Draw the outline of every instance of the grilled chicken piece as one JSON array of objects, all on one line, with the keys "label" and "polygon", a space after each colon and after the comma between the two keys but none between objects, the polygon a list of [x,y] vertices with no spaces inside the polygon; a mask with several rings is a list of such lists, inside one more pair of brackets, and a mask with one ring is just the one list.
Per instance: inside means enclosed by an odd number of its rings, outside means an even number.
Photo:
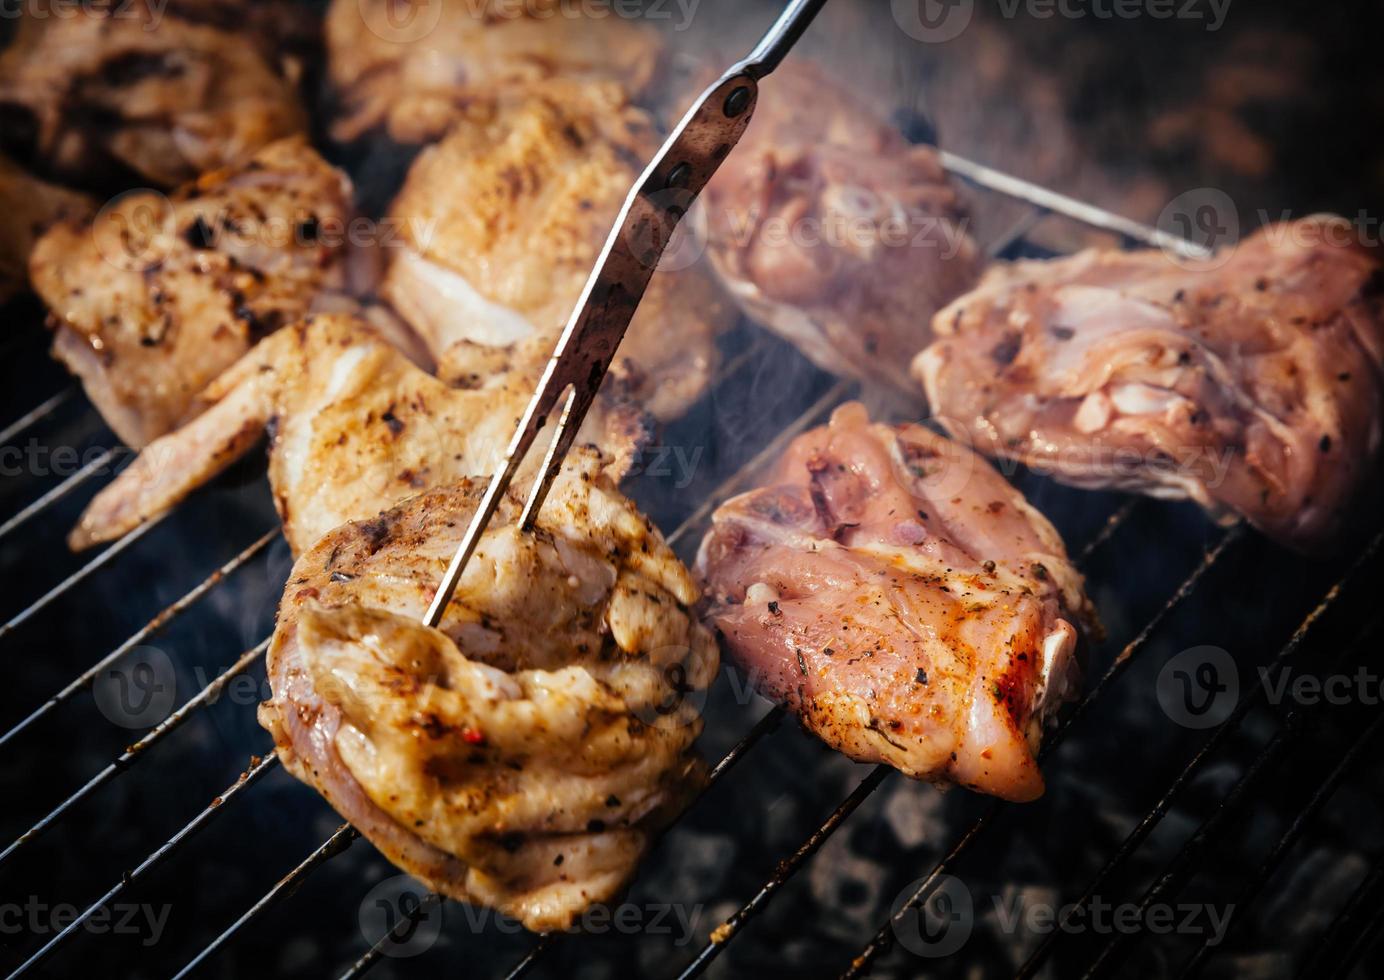
[{"label": "grilled chicken piece", "polygon": [[330,76],[343,106],[331,133],[337,140],[350,141],[382,126],[395,141],[417,143],[436,139],[500,91],[540,90],[557,79],[610,79],[637,95],[653,78],[662,43],[656,30],[627,18],[574,16],[567,0],[533,0],[519,5],[507,0],[334,0],[327,14],[325,30]]},{"label": "grilled chicken piece", "polygon": [[913,364],[935,412],[989,454],[1016,459],[1074,485],[1137,490],[1156,497],[1192,499],[1219,514],[1238,514],[1290,547],[1309,551],[1328,543],[1343,525],[1380,445],[1384,324],[1379,263],[1361,248],[1344,218],[1316,217],[1263,229],[1234,248],[1204,263],[1176,263],[1160,252],[1087,251],[1062,260],[1021,262],[991,270],[978,288],[936,316],[936,340]]},{"label": "grilled chicken piece", "polygon": [[836,81],[810,65],[790,62],[766,81],[756,115],[740,144],[705,190],[707,244],[714,268],[746,314],[790,341],[819,366],[834,373],[887,384],[917,400],[906,364],[928,338],[927,323],[932,313],[973,285],[979,270],[979,253],[966,232],[967,218],[932,149],[909,144],[898,131]]},{"label": "grilled chicken piece", "polygon": [[323,161],[300,137],[268,145],[243,165],[209,173],[166,197],[152,190],[128,194],[101,211],[92,222],[60,224],[48,232],[35,247],[29,264],[33,286],[50,309],[55,332],[53,352],[83,383],[88,395],[116,434],[130,446],[139,448],[188,418],[198,392],[265,335],[307,313],[326,291],[345,287],[345,227],[350,215],[351,188],[346,177]]},{"label": "grilled chicken piece", "polygon": [[28,261],[35,242],[45,229],[58,221],[84,217],[95,210],[95,202],[84,194],[40,180],[0,155],[0,304],[26,287],[28,280]]},{"label": "grilled chicken piece", "polygon": [[[94,498],[68,540],[75,550],[116,538],[166,511],[252,449],[267,429],[270,435],[269,475],[275,503],[294,554],[301,554],[327,532],[351,520],[367,518],[424,489],[492,471],[499,463],[537,382],[536,375],[496,375],[474,390],[453,389],[413,364],[371,324],[351,315],[321,315],[306,319],[267,338],[208,387],[198,401],[207,407],[194,420],[147,446],[134,462]],[[612,452],[612,479],[624,474],[645,433],[640,412],[602,398],[589,416],[581,433]],[[533,452],[530,457],[535,470],[542,453]]]},{"label": "grilled chicken piece", "polygon": [[649,522],[601,474],[602,459],[580,448],[569,459],[531,534],[514,527],[522,500],[511,494],[482,540],[437,631],[418,624],[486,486],[482,479],[428,491],[373,519],[336,528],[299,559],[287,584],[268,658],[272,697],[259,714],[288,769],[318,790],[392,861],[445,895],[499,909],[535,931],[566,928],[588,905],[615,899],[657,830],[678,813],[705,779],[705,766],[691,748],[703,725],[695,704],[718,670],[716,641],[689,611],[699,596],[693,580]]},{"label": "grilled chicken piece", "polygon": [[856,761],[888,763],[914,778],[956,783],[1012,801],[1039,797],[1044,785],[1035,760],[1044,721],[1077,690],[1080,672],[1075,657],[1079,623],[1096,624],[1082,582],[1053,527],[978,455],[917,425],[871,424],[862,405],[837,408],[828,425],[797,438],[765,484],[720,506],[698,556],[698,569],[713,600],[708,613],[734,658],[768,697],[785,701],[809,730]]},{"label": "grilled chicken piece", "polygon": [[19,21],[15,35],[0,57],[0,143],[17,158],[67,178],[110,189],[142,183],[170,188],[211,169],[242,163],[268,142],[306,130],[306,118],[296,93],[298,59],[280,55],[288,25],[296,24],[298,15],[280,10],[265,18],[252,15],[259,5],[237,0],[178,0],[172,3],[130,0],[116,4],[77,4],[61,15],[32,13]]},{"label": "grilled chicken piece", "polygon": [[[629,105],[618,84],[554,81],[533,97],[493,102],[487,122],[460,128],[419,155],[391,212],[409,247],[395,251],[381,291],[429,345],[443,378],[469,384],[477,354],[488,352],[494,361],[522,348],[547,356],[569,317],[626,196],[657,144],[650,117]],[[706,388],[717,360],[716,334],[730,324],[730,310],[711,277],[698,265],[655,273],[611,370],[617,383],[661,421],[680,415]]]}]

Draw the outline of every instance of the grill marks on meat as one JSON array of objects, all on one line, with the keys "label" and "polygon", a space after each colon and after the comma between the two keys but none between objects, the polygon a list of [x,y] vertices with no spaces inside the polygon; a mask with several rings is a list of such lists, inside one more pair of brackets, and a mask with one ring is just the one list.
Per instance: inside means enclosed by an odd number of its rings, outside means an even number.
[{"label": "grill marks on meat", "polygon": [[972,285],[979,273],[979,254],[967,234],[965,213],[932,148],[909,145],[900,132],[840,83],[809,64],[789,62],[764,82],[764,94],[744,138],[706,189],[708,252],[726,287],[748,315],[795,344],[820,367],[833,373],[884,383],[916,400],[916,391],[905,366],[926,340],[930,315]]},{"label": "grill marks on meat", "polygon": [[165,10],[137,0],[112,13],[84,3],[62,16],[28,16],[21,19],[14,39],[0,55],[0,106],[5,116],[25,121],[0,137],[9,151],[36,166],[73,180],[109,187],[115,174],[125,186],[141,182],[169,188],[210,169],[242,163],[267,142],[305,130],[307,121],[296,94],[297,61],[279,57],[287,27],[295,22],[295,15],[256,16],[257,4],[220,0],[174,3]]},{"label": "grill marks on meat", "polygon": [[602,459],[578,449],[555,484],[533,534],[514,528],[521,501],[510,497],[482,540],[437,631],[418,624],[485,487],[481,479],[426,492],[369,521],[333,530],[298,560],[287,585],[268,661],[274,698],[261,707],[261,723],[272,733],[286,768],[317,789],[392,861],[448,896],[501,909],[535,931],[565,928],[590,904],[615,898],[655,833],[678,813],[705,779],[705,766],[690,748],[702,725],[695,703],[719,667],[715,640],[689,611],[699,597],[695,584],[656,531],[601,475]]},{"label": "grill marks on meat", "polygon": [[243,165],[205,174],[166,197],[153,191],[135,191],[117,200],[88,222],[58,224],[33,249],[30,266],[32,284],[50,310],[55,332],[53,351],[83,383],[90,398],[115,432],[130,446],[141,447],[186,419],[195,409],[194,396],[264,336],[306,314],[325,292],[344,287],[344,233],[331,240],[294,233],[308,220],[344,229],[350,214],[350,185],[346,178],[320,158],[301,138],[294,137],[266,146]]},{"label": "grill marks on meat", "polygon": [[697,566],[710,594],[709,620],[719,629],[732,656],[766,696],[785,701],[822,740],[858,761],[889,763],[914,778],[953,782],[1008,799],[1025,800],[1041,795],[1043,783],[1035,761],[1044,720],[1075,693],[1079,677],[1075,656],[1078,623],[1095,623],[1082,583],[1054,529],[984,459],[918,425],[872,425],[860,404],[837,408],[828,425],[797,438],[764,485],[722,505],[701,548]]},{"label": "grill marks on meat", "polygon": [[938,338],[913,364],[935,412],[987,453],[1015,459],[1079,486],[1121,488],[1169,498],[1190,498],[1219,514],[1238,514],[1287,546],[1315,551],[1341,532],[1380,445],[1384,323],[1375,284],[1381,275],[1378,261],[1359,246],[1345,219],[1317,217],[1264,228],[1227,253],[1205,263],[1176,263],[1160,252],[1087,251],[1063,260],[1020,262],[992,269],[977,289],[938,314],[933,325]]},{"label": "grill marks on meat", "polygon": [[[344,315],[318,315],[283,329],[254,348],[203,392],[198,403],[207,407],[194,420],[148,445],[135,461],[93,499],[69,539],[71,547],[82,548],[123,535],[144,521],[164,513],[251,449],[268,429],[270,436],[269,476],[276,505],[293,552],[300,555],[327,532],[348,521],[368,518],[425,488],[492,471],[500,463],[513,430],[532,395],[537,375],[497,375],[469,391],[449,387],[412,363],[364,320]],[[612,463],[617,478],[639,447],[643,429],[624,407],[600,402],[588,417],[582,432],[617,455]],[[542,455],[537,450],[530,458],[535,469]]]},{"label": "grill marks on meat", "polygon": [[653,78],[661,48],[657,30],[624,17],[570,17],[560,0],[532,0],[524,4],[491,0],[334,0],[327,14],[325,29],[331,79],[343,105],[332,131],[336,139],[349,141],[382,127],[396,142],[419,143],[439,138],[456,123],[468,120],[498,93],[517,94],[540,91],[562,79],[612,80],[636,96]]},{"label": "grill marks on meat", "polygon": [[[477,117],[419,155],[391,211],[409,246],[394,253],[381,292],[425,340],[439,363],[439,376],[464,384],[499,365],[546,359],[573,309],[630,187],[658,145],[651,117],[632,106],[615,82],[553,81],[528,97],[496,100]],[[717,362],[716,335],[731,324],[731,312],[711,276],[699,264],[654,275],[613,366],[611,383],[661,421],[679,416],[706,389]]]}]

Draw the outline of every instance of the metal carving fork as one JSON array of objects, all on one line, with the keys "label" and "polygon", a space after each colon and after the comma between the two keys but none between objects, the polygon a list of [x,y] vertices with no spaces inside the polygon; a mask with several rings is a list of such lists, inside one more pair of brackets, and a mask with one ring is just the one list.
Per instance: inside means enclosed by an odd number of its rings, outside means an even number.
[{"label": "metal carving fork", "polygon": [[424,624],[438,626],[464,569],[526,454],[558,405],[563,402],[557,428],[520,517],[520,528],[530,528],[594,398],[659,261],[678,223],[744,133],[758,99],[758,81],[774,70],[806,29],[827,0],[793,0],[752,52],[707,89],[669,136],[630,193],[507,450],[503,466],[494,474],[427,612]]}]

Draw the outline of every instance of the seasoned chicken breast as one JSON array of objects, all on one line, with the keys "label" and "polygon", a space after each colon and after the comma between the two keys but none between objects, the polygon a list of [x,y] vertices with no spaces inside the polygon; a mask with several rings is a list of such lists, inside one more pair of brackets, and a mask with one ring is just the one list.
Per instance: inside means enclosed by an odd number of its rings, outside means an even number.
[{"label": "seasoned chicken breast", "polygon": [[[68,541],[75,550],[116,538],[168,510],[253,448],[269,432],[269,473],[275,504],[294,555],[303,553],[325,533],[351,520],[365,519],[424,489],[492,471],[499,463],[537,383],[537,375],[494,375],[476,389],[452,389],[411,362],[370,323],[350,315],[321,315],[308,318],[267,338],[216,380],[198,398],[206,408],[189,423],[154,441],[90,503]],[[585,422],[581,435],[611,451],[612,478],[621,476],[643,440],[642,414],[603,395]],[[541,452],[530,455],[535,471]]]},{"label": "seasoned chicken breast", "polygon": [[26,287],[28,280],[28,261],[35,242],[45,229],[62,219],[79,219],[96,210],[95,201],[83,194],[39,179],[0,155],[0,304]]},{"label": "seasoned chicken breast", "polygon": [[350,216],[351,188],[346,177],[323,160],[299,137],[267,145],[243,165],[208,173],[166,197],[156,191],[131,192],[101,210],[92,222],[59,224],[34,247],[30,267],[33,286],[48,307],[55,332],[53,351],[82,382],[92,402],[119,437],[132,447],[141,447],[185,420],[194,409],[194,396],[261,338],[309,311],[325,292],[345,286],[346,223]]},{"label": "seasoned chicken breast", "polygon": [[651,26],[620,16],[592,16],[566,0],[379,0],[334,0],[328,11],[325,28],[329,73],[342,107],[331,132],[338,140],[352,140],[382,126],[394,140],[411,144],[436,139],[499,91],[540,90],[556,79],[611,79],[636,94],[652,80],[661,47],[659,35]]},{"label": "seasoned chicken breast", "polygon": [[393,862],[447,896],[497,909],[536,931],[566,928],[590,905],[615,899],[655,833],[677,814],[704,780],[705,766],[691,748],[703,725],[695,705],[719,669],[715,640],[690,611],[699,595],[692,579],[648,521],[601,476],[602,460],[580,449],[571,456],[530,534],[514,527],[522,501],[514,495],[505,502],[464,574],[438,631],[418,624],[484,490],[483,479],[432,490],[374,518],[335,529],[298,560],[286,587],[268,659],[273,696],[259,714],[288,770],[318,790]]},{"label": "seasoned chicken breast", "polygon": [[[298,60],[284,53],[286,36],[301,16],[279,4],[257,4],[244,0],[178,0],[170,3],[124,0],[120,3],[74,4],[57,13],[25,4],[12,41],[0,54],[0,145],[18,159],[64,177],[108,190],[146,184],[170,188],[208,170],[242,163],[268,142],[306,130],[306,118],[297,95]],[[262,7],[276,7],[269,16],[255,16]]]},{"label": "seasoned chicken breast", "polygon": [[889,763],[911,777],[962,785],[1014,801],[1040,796],[1044,784],[1035,760],[1044,721],[1078,689],[1077,625],[1095,620],[1082,583],[1053,527],[982,458],[918,425],[871,424],[862,405],[849,404],[836,409],[828,425],[798,437],[763,485],[719,507],[696,563],[711,599],[708,617],[722,634],[729,652],[766,696],[786,702],[809,730],[856,761]]},{"label": "seasoned chicken breast", "polygon": [[1021,262],[992,269],[977,289],[938,314],[933,327],[938,338],[913,364],[935,412],[987,453],[1017,460],[1079,486],[1121,488],[1169,498],[1190,498],[1219,514],[1238,514],[1290,547],[1310,550],[1327,543],[1343,524],[1380,447],[1384,349],[1380,263],[1361,247],[1346,219],[1318,217],[1264,228],[1227,252],[1200,263],[1177,262],[1158,251],[1087,251],[1063,260]]},{"label": "seasoned chicken breast", "polygon": [[742,141],[704,191],[705,230],[710,258],[723,283],[748,316],[789,340],[825,371],[887,385],[917,400],[906,366],[920,344],[927,343],[929,316],[974,284],[980,268],[979,252],[967,233],[967,217],[932,149],[909,144],[878,112],[811,64],[791,61],[765,80],[763,96]]},{"label": "seasoned chicken breast", "polygon": [[[502,357],[523,347],[549,354],[574,307],[626,196],[658,144],[650,117],[629,105],[615,83],[553,81],[532,97],[495,101],[486,122],[459,128],[419,155],[391,212],[409,246],[393,252],[381,292],[428,343],[444,379],[467,381],[479,351]],[[661,420],[678,416],[705,390],[717,360],[716,335],[731,322],[730,309],[700,263],[655,273],[611,371],[632,397]]]}]

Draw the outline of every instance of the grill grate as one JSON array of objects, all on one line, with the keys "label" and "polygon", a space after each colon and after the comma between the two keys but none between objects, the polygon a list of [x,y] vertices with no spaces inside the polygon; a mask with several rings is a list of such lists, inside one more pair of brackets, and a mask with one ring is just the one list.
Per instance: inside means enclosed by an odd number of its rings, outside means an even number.
[{"label": "grill grate", "polygon": [[[1049,214],[1062,216],[1133,242],[1197,254],[1196,246],[954,155],[943,154],[945,167],[977,189],[1010,197],[1030,208],[990,250],[995,256],[1042,253],[1027,237]],[[1203,865],[1206,853],[1295,745],[1311,734],[1304,710],[1293,709],[1234,786],[1138,900],[1141,910],[1177,892]],[[681,972],[683,979],[700,975],[776,896],[862,804],[892,775],[892,769],[873,767],[744,904],[726,920]],[[279,534],[276,527],[256,539],[0,736],[0,749],[9,746],[93,684],[98,675],[212,594],[221,583],[267,554]],[[715,506],[745,488],[799,433],[818,423],[854,390],[852,383],[821,381],[806,391],[811,401],[787,423],[766,418],[760,427],[776,435],[705,493],[668,538],[676,546],[694,544]],[[0,870],[19,851],[56,826],[95,791],[128,770],[264,656],[268,639],[256,644],[0,853]],[[1044,745],[1043,758],[1050,756],[1077,722],[1116,685],[1178,609],[1247,537],[1240,525],[1222,534],[1123,648]],[[167,860],[278,764],[274,755],[256,756],[238,779],[67,925],[20,962],[14,975],[30,972],[76,935],[86,922]],[[1245,719],[1262,704],[1265,686],[1243,697],[1110,856],[1076,904],[1096,896],[1126,865],[1217,751],[1235,738]],[[1348,740],[1348,747],[1313,788],[1236,897],[1240,906],[1252,902],[1344,781],[1361,762],[1384,720],[1376,718]],[[1309,967],[1343,975],[1368,950],[1384,918],[1378,899],[1384,891],[1384,865],[1376,865],[1349,897],[1309,960]],[[927,903],[947,875],[1010,807],[992,800],[844,969],[843,976],[862,976],[895,946],[898,927]],[[189,976],[335,856],[345,852],[359,835],[344,824],[188,961],[177,976]],[[1373,573],[1382,538],[1376,536],[1328,591],[1270,662],[1270,670],[1282,672],[1345,593],[1360,590],[1360,580]],[[88,561],[0,626],[3,641],[109,565],[161,522],[143,525]],[[117,451],[108,449],[0,525],[0,538],[10,538],[107,468]],[[1122,501],[1095,528],[1076,559],[1083,566],[1152,504],[1133,497]],[[771,707],[713,768],[708,791],[780,725],[784,711]],[[345,977],[361,976],[382,958],[396,938],[443,900],[430,896],[347,969]],[[52,419],[77,390],[68,385],[0,433],[5,445]],[[1118,933],[1086,960],[1086,976],[1103,976],[1119,968],[1139,936]],[[758,333],[723,365],[711,396],[764,355],[770,344]],[[1066,938],[1058,929],[1040,942],[1017,972],[1022,978],[1036,975]],[[557,935],[541,936],[507,974],[518,978],[538,965],[560,945]],[[1182,975],[1199,974],[1216,950],[1207,938],[1183,965]],[[1333,660],[1339,665],[1360,654],[1380,623],[1376,620]]]}]

